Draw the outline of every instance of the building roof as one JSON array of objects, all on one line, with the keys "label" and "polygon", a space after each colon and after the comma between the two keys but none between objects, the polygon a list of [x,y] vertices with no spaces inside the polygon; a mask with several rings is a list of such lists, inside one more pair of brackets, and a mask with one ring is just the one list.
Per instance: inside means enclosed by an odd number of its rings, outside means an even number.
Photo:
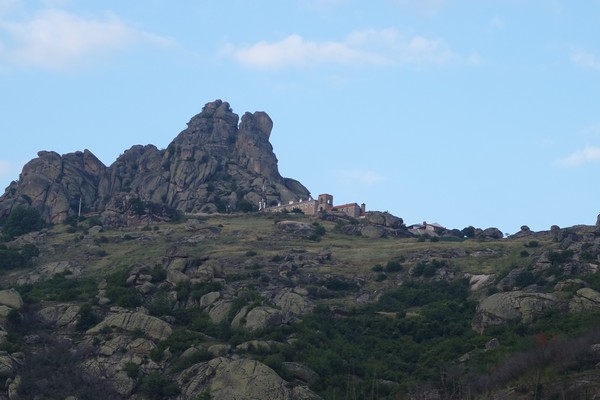
[{"label": "building roof", "polygon": [[349,204],[339,205],[334,205],[333,208],[344,208],[353,206],[361,208],[360,207],[357,203],[347,203]]}]

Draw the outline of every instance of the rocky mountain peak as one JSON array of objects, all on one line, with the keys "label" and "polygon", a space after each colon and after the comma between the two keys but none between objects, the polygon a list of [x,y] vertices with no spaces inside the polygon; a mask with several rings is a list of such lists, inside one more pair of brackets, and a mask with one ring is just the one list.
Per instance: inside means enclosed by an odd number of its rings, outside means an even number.
[{"label": "rocky mountain peak", "polygon": [[183,131],[162,151],[152,145],[136,145],[123,152],[114,163],[107,167],[89,150],[61,155],[51,151],[40,151],[37,157],[25,165],[18,181],[12,183],[0,199],[0,219],[6,217],[17,205],[26,205],[38,209],[47,221],[59,222],[78,213],[80,200],[85,213],[98,213],[106,219],[128,223],[115,215],[125,212],[124,206],[133,199],[190,213],[207,212],[219,212],[254,209],[264,195],[269,203],[285,202],[308,197],[309,192],[300,182],[280,176],[277,165],[278,161],[269,140],[274,121],[264,112],[245,113],[240,120],[227,101],[216,100],[206,104],[200,113],[192,117]]}]

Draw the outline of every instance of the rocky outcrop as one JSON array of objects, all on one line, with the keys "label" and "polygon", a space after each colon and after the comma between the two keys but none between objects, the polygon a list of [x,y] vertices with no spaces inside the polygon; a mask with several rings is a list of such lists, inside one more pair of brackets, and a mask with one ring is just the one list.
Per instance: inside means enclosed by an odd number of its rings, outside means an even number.
[{"label": "rocky outcrop", "polygon": [[59,222],[78,213],[81,202],[83,212],[103,212],[104,222],[116,225],[136,222],[122,218],[124,212],[158,214],[168,217],[168,210],[174,208],[188,213],[254,209],[263,198],[270,204],[310,197],[308,190],[299,182],[282,177],[278,172],[277,160],[269,140],[273,122],[265,112],[245,113],[240,120],[227,102],[218,100],[206,104],[201,113],[191,118],[186,129],[179,134],[164,151],[152,145],[136,145],[127,150],[108,168],[88,150],[62,155],[49,151],[40,151],[37,157],[25,165],[18,181],[12,182],[0,200],[0,219],[4,219],[17,205],[30,206],[39,210],[46,221]]},{"label": "rocky outcrop", "polygon": [[294,315],[303,315],[312,312],[315,306],[314,303],[308,300],[302,289],[298,288],[290,289],[291,288],[286,288],[276,294],[273,300],[276,306],[280,308],[283,312],[288,312]]},{"label": "rocky outcrop", "polygon": [[95,205],[98,200],[98,185],[106,169],[103,163],[88,150],[63,155],[50,151],[40,151],[37,158],[33,159],[24,166],[18,181],[10,184],[5,193],[0,199],[0,219],[6,216],[15,207],[19,205],[30,206],[40,211],[42,216],[47,220],[53,222],[62,221],[69,215],[77,211],[80,199],[88,208]]},{"label": "rocky outcrop", "polygon": [[36,267],[24,276],[19,278],[16,283],[19,286],[27,284],[31,284],[50,279],[58,273],[67,278],[74,278],[79,277],[82,273],[82,267],[78,263],[70,261],[59,261],[57,262],[53,262]]},{"label": "rocky outcrop", "polygon": [[58,327],[64,327],[73,326],[76,324],[78,315],[80,310],[80,306],[71,304],[60,304],[49,306],[44,308],[39,311],[40,316],[46,321],[56,325]]},{"label": "rocky outcrop", "polygon": [[482,334],[488,326],[498,325],[513,321],[529,323],[537,316],[548,310],[562,308],[564,305],[556,295],[544,293],[534,293],[519,291],[514,291],[510,292],[497,293],[490,296],[483,300],[478,306],[472,324],[473,329]]},{"label": "rocky outcrop", "polygon": [[172,331],[171,326],[166,322],[158,318],[144,314],[140,312],[124,312],[110,315],[97,325],[89,329],[86,333],[91,334],[95,334],[100,332],[105,328],[109,328],[113,327],[122,329],[131,332],[141,331],[148,337],[159,340],[165,340],[171,335]]},{"label": "rocky outcrop", "polygon": [[479,239],[496,240],[501,239],[504,237],[503,233],[498,229],[494,227],[490,227],[483,230],[475,234],[475,237]]},{"label": "rocky outcrop", "polygon": [[5,306],[11,309],[20,310],[24,303],[21,296],[19,292],[12,288],[10,289],[0,290],[0,306]]},{"label": "rocky outcrop", "polygon": [[269,367],[255,360],[248,360],[244,359],[232,360],[224,357],[220,357],[203,363],[197,364],[182,372],[178,379],[181,389],[181,399],[195,399],[207,392],[213,400],[245,399],[250,400],[304,400],[320,398],[308,389],[301,387],[292,387]]},{"label": "rocky outcrop", "polygon": [[291,321],[291,314],[268,306],[258,306],[248,311],[248,307],[243,307],[234,318],[231,324],[233,328],[243,328],[249,331],[256,331],[288,323]]},{"label": "rocky outcrop", "polygon": [[367,212],[365,218],[370,224],[379,225],[394,229],[398,229],[404,227],[404,223],[402,218],[397,217],[387,212],[370,211],[372,212]]},{"label": "rocky outcrop", "polygon": [[582,288],[577,290],[575,294],[569,303],[569,310],[574,312],[589,311],[598,311],[600,308],[600,293],[590,288]]}]

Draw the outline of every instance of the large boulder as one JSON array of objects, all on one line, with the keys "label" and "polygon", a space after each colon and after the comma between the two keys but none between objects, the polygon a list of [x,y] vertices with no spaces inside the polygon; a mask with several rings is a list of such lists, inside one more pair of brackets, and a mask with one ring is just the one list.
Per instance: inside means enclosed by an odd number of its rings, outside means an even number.
[{"label": "large boulder", "polygon": [[375,225],[366,225],[361,227],[360,231],[361,235],[368,238],[377,239],[386,236],[387,231],[384,227]]},{"label": "large boulder", "polygon": [[130,332],[141,331],[148,337],[159,340],[165,340],[172,334],[172,328],[168,323],[158,318],[144,314],[140,312],[124,312],[110,315],[101,322],[87,331],[88,334],[94,334],[98,333],[107,327],[113,327],[122,329]]},{"label": "large boulder", "polygon": [[291,321],[291,314],[268,306],[258,306],[248,311],[247,307],[242,308],[232,322],[232,327],[237,328],[243,328],[249,331],[255,331],[280,325],[285,324]]},{"label": "large boulder", "polygon": [[25,275],[17,280],[17,285],[22,285],[35,283],[53,278],[56,274],[60,274],[67,278],[75,278],[80,276],[83,270],[81,265],[74,261],[55,261],[57,262],[52,262],[36,267]]},{"label": "large boulder", "polygon": [[481,239],[490,239],[495,240],[502,239],[504,236],[502,232],[497,228],[494,227],[490,227],[476,233],[475,237]]},{"label": "large boulder", "polygon": [[526,292],[520,291],[513,291],[493,294],[482,301],[478,306],[472,324],[472,328],[479,333],[483,333],[488,326],[504,324],[510,322],[521,322],[528,323],[545,311],[552,309],[558,309],[564,307],[563,303],[555,294]]},{"label": "large boulder", "polygon": [[297,221],[289,220],[285,220],[277,223],[277,227],[280,231],[304,238],[309,238],[316,234],[316,226],[312,225],[313,224]]},{"label": "large boulder", "polygon": [[76,324],[78,315],[80,310],[80,306],[71,304],[56,304],[58,305],[53,305],[43,308],[39,312],[40,316],[46,321],[54,324],[60,327],[64,327],[71,326]]},{"label": "large boulder", "polygon": [[569,303],[569,310],[574,312],[587,311],[596,311],[600,310],[600,293],[593,289],[583,287],[585,288],[578,289],[573,297]]},{"label": "large boulder", "polygon": [[403,219],[395,216],[387,212],[371,211],[367,212],[365,218],[368,223],[377,225],[381,225],[389,228],[396,229],[402,228],[404,225]]},{"label": "large boulder", "polygon": [[213,400],[298,400],[319,399],[319,397],[308,389],[293,387],[267,366],[255,360],[248,360],[244,359],[232,360],[224,357],[220,357],[206,362],[197,364],[183,371],[177,379],[181,389],[181,399],[195,399],[207,392]]},{"label": "large boulder", "polygon": [[211,322],[218,324],[222,322],[227,321],[229,317],[229,313],[232,307],[232,302],[228,300],[221,300],[214,303],[210,308],[208,312]]},{"label": "large boulder", "polygon": [[294,315],[303,315],[312,312],[315,306],[308,298],[299,294],[300,290],[286,288],[276,294],[273,300],[276,306],[280,308],[283,312],[288,312]]},{"label": "large boulder", "polygon": [[66,154],[62,156],[55,152],[49,151],[40,151],[37,158],[33,159],[24,166],[18,181],[11,183],[4,195],[0,199],[0,219],[4,218],[17,206],[31,206],[39,211],[44,219],[51,222],[60,222],[77,212],[80,200],[86,209],[93,208],[98,199],[98,184],[106,167],[89,150]]},{"label": "large boulder", "polygon": [[4,290],[0,290],[0,305],[6,306],[12,309],[16,310],[20,310],[24,303],[20,294],[20,293],[13,288]]},{"label": "large boulder", "polygon": [[10,378],[14,377],[18,367],[20,363],[17,359],[10,355],[6,352],[0,350],[0,378]]}]

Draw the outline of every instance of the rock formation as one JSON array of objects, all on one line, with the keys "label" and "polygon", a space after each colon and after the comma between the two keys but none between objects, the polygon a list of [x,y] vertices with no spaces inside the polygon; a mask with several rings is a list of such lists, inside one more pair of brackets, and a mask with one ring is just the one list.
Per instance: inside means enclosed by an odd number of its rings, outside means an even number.
[{"label": "rock formation", "polygon": [[143,214],[149,211],[160,213],[162,207],[189,213],[246,210],[254,209],[264,197],[269,205],[309,197],[309,191],[297,181],[282,177],[278,171],[277,160],[269,140],[273,122],[265,112],[245,113],[240,120],[227,102],[216,100],[205,105],[202,112],[191,118],[186,128],[162,151],[151,145],[136,145],[127,150],[108,168],[88,150],[62,155],[48,151],[39,151],[38,157],[25,164],[18,181],[12,182],[0,200],[0,219],[4,218],[18,205],[30,206],[40,211],[44,219],[51,222],[60,222],[79,213],[80,202],[84,213],[100,213],[105,222],[117,225],[131,223],[122,214]]}]

